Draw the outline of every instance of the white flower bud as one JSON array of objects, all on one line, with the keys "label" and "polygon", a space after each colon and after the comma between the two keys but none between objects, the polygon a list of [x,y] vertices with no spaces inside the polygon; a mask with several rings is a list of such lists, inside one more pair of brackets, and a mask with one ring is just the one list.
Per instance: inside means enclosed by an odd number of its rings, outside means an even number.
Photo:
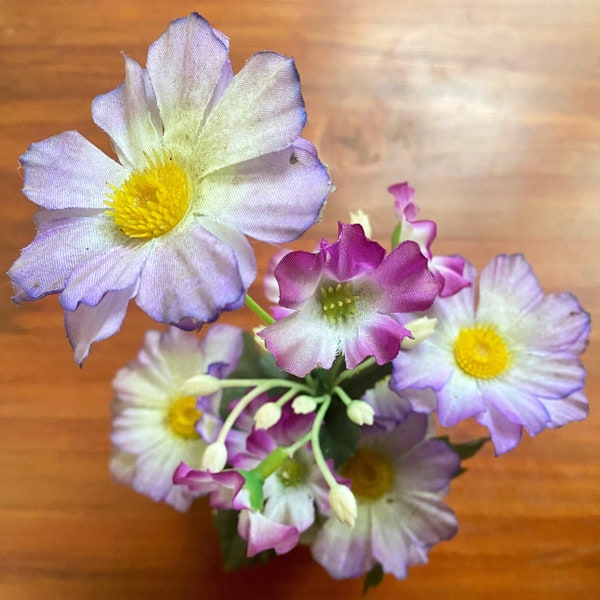
[{"label": "white flower bud", "polygon": [[348,525],[352,528],[354,527],[357,515],[357,507],[356,498],[349,488],[344,485],[338,484],[330,490],[329,497],[329,502],[334,513],[341,522]]},{"label": "white flower bud", "polygon": [[215,442],[215,443],[208,445],[205,450],[202,459],[202,469],[215,473],[222,471],[226,464],[227,460],[227,450],[225,444],[221,442]]},{"label": "white flower bud", "polygon": [[188,379],[180,385],[179,392],[184,396],[204,396],[212,394],[219,390],[221,386],[219,378],[206,374],[199,374]]},{"label": "white flower bud", "polygon": [[374,412],[371,406],[366,402],[359,400],[353,400],[347,407],[347,414],[350,420],[359,425],[372,425],[374,418]]},{"label": "white flower bud", "polygon": [[404,338],[401,343],[401,350],[409,350],[427,338],[434,332],[437,321],[435,318],[422,317],[412,321],[405,325],[405,326],[411,333],[414,339]]},{"label": "white flower bud", "polygon": [[314,397],[307,395],[298,395],[292,403],[292,408],[296,414],[308,414],[315,411],[317,404],[316,400]]},{"label": "white flower bud", "polygon": [[255,414],[254,419],[257,429],[268,429],[277,423],[281,417],[282,411],[280,406],[273,402],[268,402],[260,407]]}]

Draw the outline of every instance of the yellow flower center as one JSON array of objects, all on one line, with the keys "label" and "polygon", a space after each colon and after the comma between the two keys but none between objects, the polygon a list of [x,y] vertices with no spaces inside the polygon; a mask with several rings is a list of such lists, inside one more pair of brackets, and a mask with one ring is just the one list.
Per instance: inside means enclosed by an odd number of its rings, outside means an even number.
[{"label": "yellow flower center", "polygon": [[188,208],[189,202],[188,177],[185,171],[166,153],[155,153],[153,158],[148,158],[147,168],[133,172],[119,188],[113,186],[106,203],[109,208],[106,212],[112,217],[120,230],[129,237],[146,239],[158,237],[173,229],[183,218]]},{"label": "yellow flower center", "polygon": [[472,377],[482,379],[489,379],[497,377],[509,367],[510,361],[510,355],[504,341],[492,325],[478,324],[471,327],[462,328],[454,344],[454,353],[456,361],[463,372]]},{"label": "yellow flower center", "polygon": [[326,287],[324,286],[320,288],[322,310],[329,322],[333,324],[340,321],[344,321],[353,317],[356,313],[355,301],[361,297],[354,294],[348,281],[343,285],[339,282],[335,288],[332,286]]},{"label": "yellow flower center", "polygon": [[387,458],[379,452],[365,448],[359,448],[355,454],[345,463],[341,470],[342,475],[350,479],[352,491],[359,500],[366,501],[376,500],[390,490],[393,485],[394,479],[393,467]]},{"label": "yellow flower center", "polygon": [[169,410],[167,418],[168,424],[172,432],[181,438],[191,440],[199,437],[195,427],[196,422],[201,418],[202,412],[196,408],[196,398],[192,396],[181,397],[174,401]]},{"label": "yellow flower center", "polygon": [[305,473],[305,468],[303,464],[291,458],[287,458],[282,465],[277,471],[277,477],[281,484],[287,487],[297,487],[303,480]]}]

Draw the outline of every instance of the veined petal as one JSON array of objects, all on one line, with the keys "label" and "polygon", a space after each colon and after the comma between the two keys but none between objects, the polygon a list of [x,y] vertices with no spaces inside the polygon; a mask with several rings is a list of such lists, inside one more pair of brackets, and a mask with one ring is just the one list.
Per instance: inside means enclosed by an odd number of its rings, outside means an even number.
[{"label": "veined petal", "polygon": [[114,335],[119,329],[125,316],[128,302],[136,294],[136,288],[133,286],[126,289],[106,293],[102,300],[95,306],[91,307],[81,303],[75,311],[65,311],[64,319],[67,336],[74,351],[75,360],[79,365],[88,356],[91,344]]},{"label": "veined petal", "polygon": [[303,251],[295,251],[285,255],[275,267],[274,274],[279,286],[280,298],[279,302],[281,306],[289,308],[300,308],[315,292],[320,282],[323,269],[323,261],[320,253],[311,253]]},{"label": "veined petal", "polygon": [[143,270],[136,302],[148,314],[157,321],[176,324],[185,319],[192,319],[202,322],[214,321],[225,307],[242,304],[245,290],[240,274],[238,262],[234,251],[228,244],[201,227],[189,225],[182,231],[172,232],[161,238],[151,249]]},{"label": "veined petal", "polygon": [[272,52],[261,52],[250,57],[244,67],[234,78],[217,105],[208,117],[197,143],[198,160],[204,171],[200,174],[205,176],[222,168],[285,149],[298,138],[306,122],[306,117],[299,79],[293,60]]},{"label": "veined petal", "polygon": [[313,146],[305,140],[298,140],[295,144],[281,151],[273,153],[223,169],[205,178],[200,189],[202,211],[231,224],[248,236],[270,243],[283,243],[297,238],[318,219],[321,209],[331,189],[331,183],[326,169],[319,161]]},{"label": "veined petal", "polygon": [[248,541],[248,547],[247,556],[251,557],[267,549],[274,549],[277,554],[283,554],[288,552],[299,543],[299,532],[295,527],[278,523],[267,518],[259,512],[248,510],[243,510],[240,514],[238,524],[238,532],[242,537]]},{"label": "veined petal", "polygon": [[551,420],[547,427],[552,428],[560,427],[571,421],[579,421],[584,419],[588,416],[589,408],[588,402],[582,390],[579,390],[566,398],[558,400],[542,400]]},{"label": "veined petal", "polygon": [[[68,217],[59,220],[59,226],[50,226],[50,219],[45,216],[41,217],[44,225],[32,243],[24,249],[7,274],[16,287],[25,292],[29,300],[35,300],[49,294],[61,292],[65,287],[67,279],[74,269],[110,249],[114,244],[115,229],[102,213],[96,216]],[[20,294],[15,301],[25,298]],[[66,213],[60,211],[62,217]]]},{"label": "veined petal", "polygon": [[93,121],[109,135],[121,163],[133,170],[143,168],[147,165],[147,156],[160,148],[162,133],[162,125],[153,89],[148,75],[135,60],[125,55],[125,81],[113,91],[96,97],[92,104]]},{"label": "veined petal", "polygon": [[223,67],[227,60],[228,48],[214,32],[210,25],[198,14],[193,13],[187,17],[173,21],[165,32],[150,46],[147,61],[147,68],[156,96],[165,131],[165,143],[170,147],[179,144],[182,152],[188,155],[204,119],[206,110],[222,75]]},{"label": "veined petal", "polygon": [[107,156],[76,131],[67,131],[40,142],[31,144],[27,151],[21,156],[20,161],[24,169],[24,183],[23,192],[29,200],[47,209],[84,208],[106,209],[105,201],[110,190],[107,184],[118,186],[126,179],[129,171]]},{"label": "veined petal", "polygon": [[430,387],[437,391],[448,381],[454,370],[452,364],[448,363],[447,352],[430,341],[426,340],[409,351],[401,351],[393,361],[394,371],[392,376],[397,389],[401,391],[405,388],[415,388],[420,389]]},{"label": "veined petal", "polygon": [[134,286],[138,280],[148,254],[148,248],[144,243],[140,244],[114,246],[102,253],[96,255],[75,268],[67,280],[65,288],[60,296],[61,305],[65,310],[74,311],[80,303],[90,306],[94,306],[98,304],[107,291],[116,291]]},{"label": "veined petal", "polygon": [[486,409],[486,404],[482,396],[482,392],[478,384],[478,380],[463,374],[462,371],[456,370],[441,389],[435,391],[438,399],[438,416],[440,423],[445,427],[455,426],[459,421],[469,418]]}]

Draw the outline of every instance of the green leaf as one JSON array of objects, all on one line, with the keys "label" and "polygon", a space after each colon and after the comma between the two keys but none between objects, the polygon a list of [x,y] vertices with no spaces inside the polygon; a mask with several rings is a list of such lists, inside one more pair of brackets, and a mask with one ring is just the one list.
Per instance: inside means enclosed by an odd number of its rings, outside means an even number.
[{"label": "green leaf", "polygon": [[263,490],[264,480],[260,474],[255,470],[251,470],[247,471],[243,470],[239,470],[240,474],[245,478],[245,482],[244,486],[249,492],[250,508],[255,511],[262,511],[264,500]]},{"label": "green leaf", "polygon": [[384,574],[382,566],[379,562],[366,574],[364,581],[363,588],[363,598],[365,597],[369,589],[376,587],[381,584]]},{"label": "green leaf", "polygon": [[227,571],[231,571],[256,564],[264,564],[276,554],[271,550],[263,552],[251,558],[247,558],[247,543],[238,533],[237,529],[238,515],[238,511],[232,510],[216,510],[213,514],[214,523],[218,534],[223,559],[224,569]]},{"label": "green leaf", "polygon": [[360,433],[360,427],[347,417],[345,405],[340,401],[334,401],[330,406],[325,417],[323,426],[321,429],[319,437],[321,447],[325,458],[331,458],[336,469],[343,465],[355,452]]},{"label": "green leaf", "polygon": [[397,226],[395,228],[392,234],[391,241],[391,245],[392,249],[399,245],[402,231],[402,222],[399,222]]},{"label": "green leaf", "polygon": [[[478,438],[461,443],[451,443],[449,436],[442,436],[437,439],[446,443],[453,451],[457,453],[461,460],[461,462],[474,456],[491,438],[487,437]],[[467,469],[461,466],[454,476],[457,477],[467,471]]]}]

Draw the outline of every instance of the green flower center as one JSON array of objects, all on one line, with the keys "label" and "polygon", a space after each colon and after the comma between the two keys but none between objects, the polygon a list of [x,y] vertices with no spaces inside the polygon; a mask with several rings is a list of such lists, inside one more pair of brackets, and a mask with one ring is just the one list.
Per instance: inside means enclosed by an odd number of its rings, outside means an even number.
[{"label": "green flower center", "polygon": [[306,470],[303,464],[291,458],[287,458],[279,468],[277,471],[277,477],[280,483],[286,487],[296,487],[303,482],[304,477]]},{"label": "green flower center", "polygon": [[321,298],[321,305],[323,313],[327,318],[329,322],[333,324],[353,318],[356,314],[356,308],[355,304],[356,300],[360,299],[360,296],[355,294],[351,287],[349,281],[344,284],[339,283],[335,286],[324,286],[320,288]]}]

